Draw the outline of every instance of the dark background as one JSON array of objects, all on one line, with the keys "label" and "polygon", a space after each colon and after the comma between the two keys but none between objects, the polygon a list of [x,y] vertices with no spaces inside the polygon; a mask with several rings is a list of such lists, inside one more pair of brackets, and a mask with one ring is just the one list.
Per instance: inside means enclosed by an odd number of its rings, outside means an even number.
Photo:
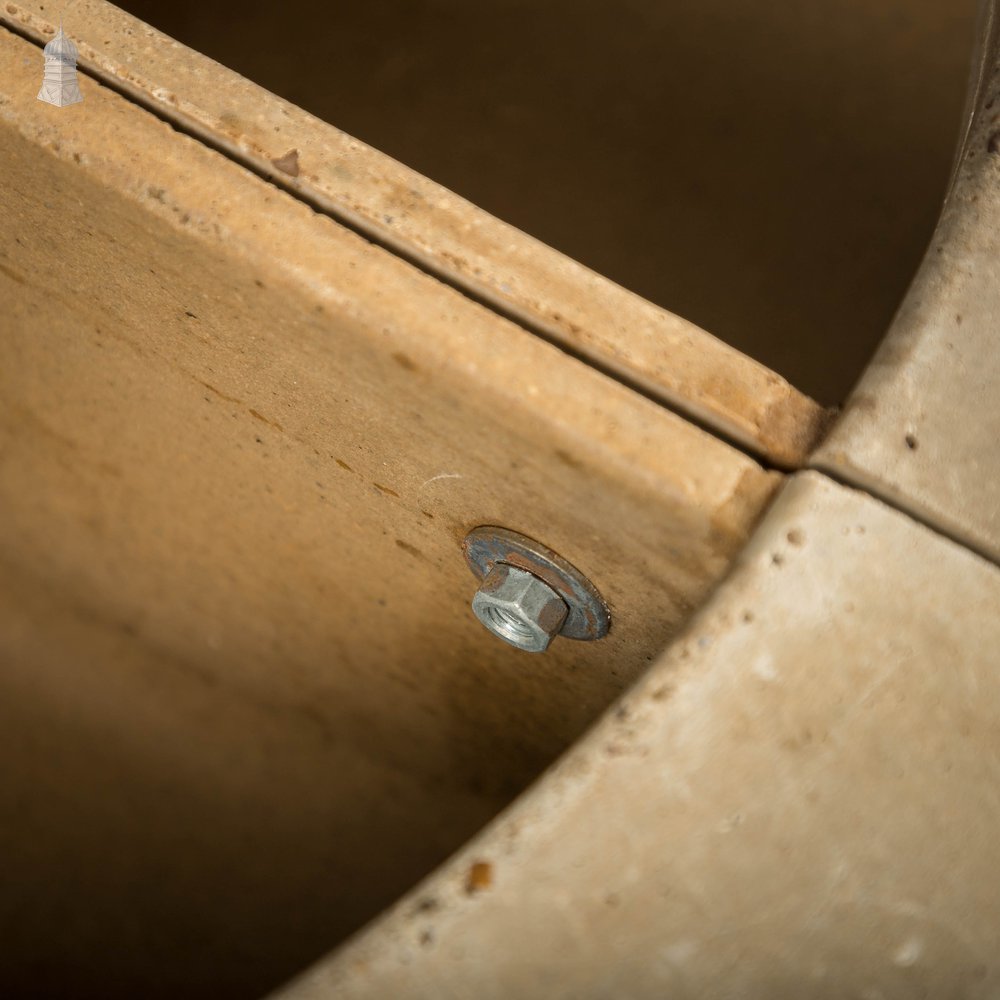
[{"label": "dark background", "polygon": [[958,130],[973,29],[973,0],[813,0],[768,5],[742,0],[393,0],[362,3],[292,2],[126,0],[125,9],[646,297],[685,317],[763,362],[824,403],[841,402],[881,337],[927,245],[942,198]]}]

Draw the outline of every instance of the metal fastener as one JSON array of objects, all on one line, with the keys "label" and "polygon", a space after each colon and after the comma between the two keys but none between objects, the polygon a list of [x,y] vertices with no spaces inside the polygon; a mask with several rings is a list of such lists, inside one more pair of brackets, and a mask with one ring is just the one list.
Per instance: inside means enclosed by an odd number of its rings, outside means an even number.
[{"label": "metal fastener", "polygon": [[542,544],[508,529],[482,525],[469,533],[463,544],[467,562],[482,582],[472,602],[472,609],[479,621],[495,635],[517,648],[532,652],[544,652],[556,635],[581,640],[595,640],[606,634],[610,626],[608,609],[595,587],[580,571]]},{"label": "metal fastener", "polygon": [[557,635],[568,614],[568,607],[555,591],[542,581],[528,572],[502,563],[496,563],[482,583],[472,602],[472,609],[480,621],[495,635],[514,646],[528,652],[544,652],[552,639]]}]

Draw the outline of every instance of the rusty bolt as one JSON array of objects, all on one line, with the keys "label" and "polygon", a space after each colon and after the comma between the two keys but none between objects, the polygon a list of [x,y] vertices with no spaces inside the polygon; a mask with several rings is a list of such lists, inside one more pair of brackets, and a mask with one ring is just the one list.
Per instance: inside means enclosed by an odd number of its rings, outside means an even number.
[{"label": "rusty bolt", "polygon": [[472,609],[481,623],[495,635],[517,648],[531,652],[544,652],[551,641],[560,631],[569,611],[568,606],[552,588],[532,573],[497,561],[484,579],[472,602]]}]

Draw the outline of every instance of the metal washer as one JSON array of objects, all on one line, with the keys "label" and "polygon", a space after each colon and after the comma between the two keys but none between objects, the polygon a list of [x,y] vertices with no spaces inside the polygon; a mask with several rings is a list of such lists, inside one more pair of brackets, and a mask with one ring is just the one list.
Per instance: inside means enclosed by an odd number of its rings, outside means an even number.
[{"label": "metal washer", "polygon": [[483,579],[497,562],[518,567],[535,575],[554,589],[567,604],[569,612],[559,634],[567,638],[586,641],[598,640],[608,633],[610,626],[610,613],[599,592],[582,573],[552,550],[532,539],[511,530],[495,526],[478,526],[468,534],[462,544],[467,562],[478,578]]}]

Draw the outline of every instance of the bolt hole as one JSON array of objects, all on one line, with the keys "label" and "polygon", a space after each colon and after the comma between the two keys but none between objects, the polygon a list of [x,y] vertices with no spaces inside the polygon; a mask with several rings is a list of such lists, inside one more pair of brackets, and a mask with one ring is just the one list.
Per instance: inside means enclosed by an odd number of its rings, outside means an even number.
[{"label": "bolt hole", "polygon": [[515,615],[500,608],[490,606],[485,609],[486,616],[494,630],[509,639],[520,642],[533,638],[535,634],[534,630],[523,621]]}]

